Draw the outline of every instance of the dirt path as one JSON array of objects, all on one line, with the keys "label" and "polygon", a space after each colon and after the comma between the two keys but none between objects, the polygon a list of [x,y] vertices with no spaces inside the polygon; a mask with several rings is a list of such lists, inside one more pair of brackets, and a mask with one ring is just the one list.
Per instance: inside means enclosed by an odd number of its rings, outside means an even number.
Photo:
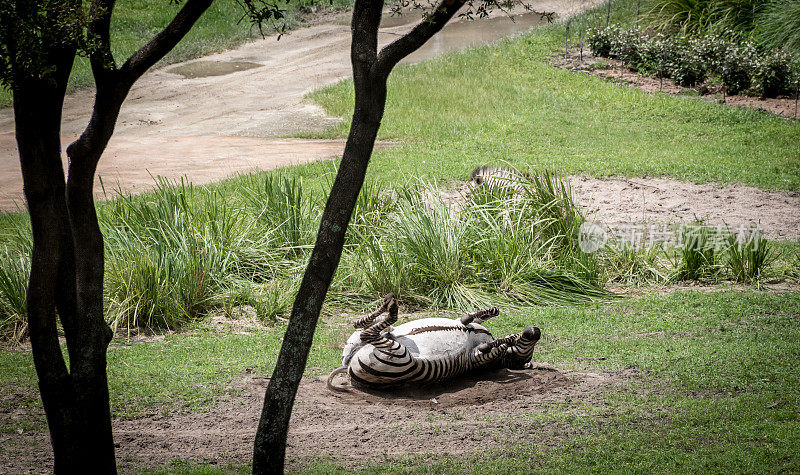
[{"label": "dirt path", "polygon": [[[185,177],[197,184],[218,180],[234,173],[255,168],[268,169],[339,156],[343,143],[334,141],[289,141],[277,138],[300,132],[323,130],[339,119],[327,117],[318,106],[302,102],[308,92],[333,83],[350,75],[349,47],[350,33],[347,14],[341,14],[324,23],[295,31],[277,41],[275,37],[249,43],[235,49],[148,73],[135,85],[123,107],[115,133],[97,172],[106,184],[115,183],[126,193],[153,183],[151,176]],[[516,23],[502,17],[473,22],[457,22],[449,26],[411,59],[419,61],[471,43],[491,41],[539,22],[538,16],[517,17]],[[0,110],[0,209],[15,209],[14,201],[22,202],[21,177],[13,132],[13,112],[9,108]],[[65,145],[82,131],[89,117],[94,93],[88,89],[69,95],[66,101],[62,131]],[[554,12],[559,16],[571,14],[599,2],[595,0],[538,0],[530,3],[538,11]],[[401,17],[387,17],[378,36],[383,45],[409,29],[418,16],[405,15]],[[95,190],[100,192],[99,179]]]},{"label": "dirt path", "polygon": [[[589,219],[601,223],[606,227],[622,230],[633,225],[643,231],[648,225],[671,224],[692,224],[699,220],[710,226],[725,226],[733,230],[758,226],[767,238],[775,240],[791,240],[800,239],[800,192],[769,192],[753,187],[738,185],[719,186],[712,184],[697,184],[669,178],[618,178],[600,179],[582,176],[568,178],[578,203],[586,212]],[[668,229],[661,227],[659,232]]]},{"label": "dirt path", "polygon": [[[587,405],[601,405],[603,392],[636,376],[633,370],[593,373],[562,371],[544,365],[538,369],[522,371],[501,371],[416,390],[400,390],[393,392],[365,392],[353,389],[345,393],[333,393],[326,388],[324,381],[304,380],[301,384],[293,413],[287,449],[288,469],[301,470],[307,461],[321,456],[353,469],[389,457],[436,452],[455,455],[476,450],[500,450],[523,441],[545,446],[569,435],[572,428],[554,423],[545,425],[529,415],[540,413],[549,402],[580,410]],[[251,461],[253,440],[268,379],[243,375],[230,383],[231,387],[242,390],[242,395],[222,402],[208,412],[151,416],[139,419],[113,421],[118,458],[125,472],[161,467],[173,460],[240,465]],[[11,473],[30,471],[47,472],[52,465],[52,453],[45,433],[0,434],[0,440],[9,450],[0,454],[0,473],[4,467]]]}]

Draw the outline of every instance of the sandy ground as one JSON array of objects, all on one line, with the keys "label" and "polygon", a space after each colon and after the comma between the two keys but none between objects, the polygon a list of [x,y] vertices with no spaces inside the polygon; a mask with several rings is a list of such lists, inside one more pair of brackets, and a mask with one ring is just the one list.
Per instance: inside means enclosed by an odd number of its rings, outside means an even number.
[{"label": "sandy ground", "polygon": [[[116,183],[123,192],[137,191],[153,183],[151,176],[184,177],[197,184],[215,181],[235,173],[256,168],[268,169],[340,156],[343,143],[332,141],[289,141],[279,138],[298,133],[324,130],[339,119],[327,117],[318,106],[302,102],[308,92],[333,83],[352,74],[349,57],[350,31],[346,12],[313,26],[292,32],[278,41],[273,37],[243,45],[235,49],[147,73],[134,87],[124,105],[113,137],[97,171],[105,183]],[[498,38],[530,27],[540,22],[539,16],[527,15],[512,20],[495,17],[474,22],[458,21],[449,25],[409,60],[420,61],[453,49]],[[7,108],[0,111],[0,209],[14,209],[22,200],[21,176],[14,137],[13,110]],[[89,118],[94,92],[88,89],[69,95],[65,103],[62,130],[65,146],[83,130]],[[595,0],[538,0],[530,3],[536,11],[554,12],[559,16],[571,14],[599,2]],[[411,28],[420,17],[412,14],[394,18],[387,13],[379,34],[379,42],[384,45]],[[100,195],[100,183],[97,179],[96,190]]]},{"label": "sandy ground", "polygon": [[[364,392],[351,387],[347,393],[333,393],[326,388],[324,381],[307,379],[301,383],[292,417],[287,449],[288,470],[300,470],[308,460],[326,457],[347,467],[355,468],[389,457],[414,454],[445,453],[455,455],[476,450],[501,450],[523,441],[545,446],[554,443],[551,438],[568,436],[572,428],[555,424],[542,425],[529,415],[539,413],[549,402],[578,411],[586,405],[602,405],[602,392],[637,375],[631,370],[595,373],[560,371],[546,364],[536,369],[521,371],[503,370],[453,382],[414,389]],[[208,412],[163,415],[157,413],[141,419],[113,421],[118,458],[124,473],[132,473],[138,469],[161,467],[174,459],[217,464],[245,464],[251,460],[253,440],[268,379],[243,374],[230,383],[230,387],[241,391],[241,395],[222,402]],[[0,434],[0,473],[49,472],[52,466],[52,455],[46,434],[34,432]],[[16,410],[10,417],[44,417],[40,410]]]},{"label": "sandy ground", "polygon": [[[708,226],[724,228],[734,232],[749,232],[757,226],[767,238],[774,240],[791,240],[800,239],[800,192],[770,192],[753,187],[738,185],[719,186],[714,184],[699,184],[668,178],[597,178],[586,176],[567,176],[576,203],[581,207],[589,221],[596,223],[606,230],[609,238],[614,238],[619,232],[634,231],[657,233],[674,231],[675,225],[703,223]],[[455,181],[440,189],[439,193],[446,202],[454,204],[464,201],[469,196],[472,185],[466,181]]]},{"label": "sandy ground", "polygon": [[718,186],[711,184],[697,184],[669,178],[622,178],[600,179],[589,177],[568,177],[579,205],[586,210],[588,218],[610,228],[619,229],[632,225],[643,229],[650,225],[663,228],[661,224],[691,224],[701,220],[709,226],[724,226],[735,231],[743,228],[759,227],[769,239],[786,240],[800,238],[800,192],[770,192],[747,186]]}]

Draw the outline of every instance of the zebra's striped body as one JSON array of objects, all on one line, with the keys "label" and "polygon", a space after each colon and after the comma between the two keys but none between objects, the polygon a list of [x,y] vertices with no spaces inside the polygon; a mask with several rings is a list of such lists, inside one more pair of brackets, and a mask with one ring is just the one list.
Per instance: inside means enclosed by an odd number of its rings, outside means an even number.
[{"label": "zebra's striped body", "polygon": [[520,191],[530,179],[529,175],[511,168],[505,167],[485,166],[475,168],[471,174],[471,180],[475,187],[483,187],[489,190],[494,191],[504,190],[513,192]]},{"label": "zebra's striped body", "polygon": [[498,310],[494,308],[473,313],[459,319],[429,318],[412,321],[391,329],[391,324],[397,320],[397,306],[390,295],[381,307],[389,312],[388,317],[384,319],[377,318],[380,310],[356,323],[356,326],[367,326],[364,330],[355,332],[348,341],[343,352],[343,366],[339,372],[346,370],[352,381],[358,384],[372,386],[388,386],[414,382],[429,382],[451,378],[476,370],[506,367],[520,369],[530,362],[534,346],[540,335],[539,328],[528,327],[522,333],[495,340],[481,322],[498,314]]}]

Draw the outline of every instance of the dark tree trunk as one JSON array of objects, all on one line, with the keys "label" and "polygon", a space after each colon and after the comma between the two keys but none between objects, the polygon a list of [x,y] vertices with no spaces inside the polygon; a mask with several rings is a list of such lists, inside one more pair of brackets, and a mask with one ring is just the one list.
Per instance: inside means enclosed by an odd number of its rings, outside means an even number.
[{"label": "dark tree trunk", "polygon": [[[135,81],[179,42],[213,0],[188,0],[170,24],[117,69],[111,50],[109,27],[115,0],[93,0],[89,33],[96,45],[90,55],[97,91],[91,120],[80,138],[68,147],[69,179],[65,184],[61,155],[60,126],[66,86],[76,51],[56,46],[46,51],[46,64],[52,65],[53,71],[27,71],[24,65],[14,64],[15,74],[13,89],[16,130],[25,193],[31,219],[34,244],[27,302],[32,351],[55,458],[55,471],[61,473],[116,473],[107,378],[107,349],[113,334],[103,318],[104,249],[93,197],[93,184],[97,164],[111,137],[122,104]],[[56,325],[56,310],[63,326],[69,357],[69,370],[62,356]]]},{"label": "dark tree trunk", "polygon": [[[28,315],[33,355],[43,402],[50,430],[56,472],[92,471],[116,472],[105,370],[105,354],[111,335],[102,318],[102,299],[99,318],[88,318],[80,308],[79,295],[76,291],[76,260],[61,157],[60,124],[65,87],[74,52],[60,52],[64,59],[58,60],[55,80],[37,80],[19,81],[14,90],[16,131],[26,199],[28,203],[34,241],[28,297]],[[69,372],[62,357],[56,327],[56,309],[64,327],[70,359]]]},{"label": "dark tree trunk", "polygon": [[294,303],[290,319],[275,369],[267,389],[263,408],[254,444],[253,472],[257,474],[282,473],[284,469],[287,434],[296,392],[303,374],[318,318],[326,295],[341,256],[345,238],[345,233],[363,183],[385,108],[387,78],[392,69],[401,59],[417,49],[444,26],[463,3],[449,0],[438,5],[429,19],[424,20],[409,33],[377,53],[377,36],[383,5],[383,0],[356,0],[353,13],[351,55],[355,93],[355,106],[350,130],[339,169],[323,213],[315,245]]},{"label": "dark tree trunk", "polygon": [[362,184],[380,123],[354,117],[340,167],[324,211],[316,243],[294,304],[290,320],[272,378],[269,383],[254,445],[253,473],[283,473],[286,442],[289,422],[296,392],[303,374],[318,318],[324,299],[341,256],[346,230]]}]

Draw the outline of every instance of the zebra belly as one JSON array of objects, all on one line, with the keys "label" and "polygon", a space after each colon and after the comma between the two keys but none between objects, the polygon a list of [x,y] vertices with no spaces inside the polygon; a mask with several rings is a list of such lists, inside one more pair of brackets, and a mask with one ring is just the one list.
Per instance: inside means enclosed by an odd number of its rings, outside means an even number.
[{"label": "zebra belly", "polygon": [[406,347],[416,359],[432,359],[447,358],[461,353],[470,351],[482,343],[491,342],[493,338],[490,332],[483,326],[475,323],[465,326],[460,321],[442,318],[427,318],[409,322],[394,328],[392,335],[396,341]]}]

